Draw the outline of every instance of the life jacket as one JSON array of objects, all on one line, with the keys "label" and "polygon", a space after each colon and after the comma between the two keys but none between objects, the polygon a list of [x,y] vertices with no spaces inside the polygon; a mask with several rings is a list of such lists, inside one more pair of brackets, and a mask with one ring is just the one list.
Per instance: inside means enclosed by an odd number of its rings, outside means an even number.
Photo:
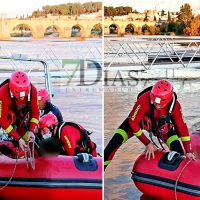
[{"label": "life jacket", "polygon": [[[31,110],[30,103],[31,96],[32,92],[32,83],[31,85],[30,92],[27,97],[26,95],[27,100],[27,104],[24,106],[20,106],[20,110],[17,109],[17,106],[15,102],[15,98],[11,92],[9,90],[9,92],[11,99],[12,107],[11,105],[11,110],[9,110],[8,117],[8,119],[13,126],[14,124],[14,129],[16,125],[16,127],[25,126],[27,129],[27,125],[30,117],[29,114]],[[6,79],[5,81],[0,84],[0,88],[1,87],[6,84],[9,83],[9,79]]]},{"label": "life jacket", "polygon": [[61,123],[61,124],[58,129],[58,136],[60,140],[60,137],[61,131],[63,127],[69,125],[74,127],[80,131],[80,136],[81,134],[80,140],[78,142],[78,150],[77,148],[75,154],[81,152],[86,152],[90,154],[92,153],[92,150],[96,149],[96,144],[94,143],[95,144],[95,148],[92,148],[91,144],[91,140],[89,136],[90,135],[93,133],[86,130],[82,127],[75,123],[71,122],[65,122]]},{"label": "life jacket", "polygon": [[[172,117],[171,118],[171,114],[175,106],[176,100],[177,100],[177,96],[175,92],[173,93],[173,97],[170,103],[169,112],[168,110],[167,116],[162,117],[157,123],[155,119],[154,118],[154,105],[152,101],[150,103],[150,110],[147,116],[144,116],[144,117],[141,124],[143,128],[144,129],[148,131],[152,131],[154,135],[160,136],[166,134],[173,128],[175,128],[173,122],[174,121]],[[153,86],[150,86],[138,94],[137,99],[143,94],[151,90]]]}]

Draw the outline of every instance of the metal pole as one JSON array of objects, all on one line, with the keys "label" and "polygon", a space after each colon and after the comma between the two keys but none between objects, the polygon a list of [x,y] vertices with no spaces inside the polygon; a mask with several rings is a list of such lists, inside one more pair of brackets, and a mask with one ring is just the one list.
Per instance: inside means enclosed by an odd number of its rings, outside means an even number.
[{"label": "metal pole", "polygon": [[43,60],[36,59],[32,59],[18,58],[14,58],[10,57],[0,56],[0,59],[4,59],[9,60],[9,59],[14,60],[26,61],[35,62],[39,62],[43,64],[44,68],[44,74],[45,82],[45,86],[49,92],[50,96],[50,100],[52,103],[52,85],[50,73],[49,67],[47,63]]}]

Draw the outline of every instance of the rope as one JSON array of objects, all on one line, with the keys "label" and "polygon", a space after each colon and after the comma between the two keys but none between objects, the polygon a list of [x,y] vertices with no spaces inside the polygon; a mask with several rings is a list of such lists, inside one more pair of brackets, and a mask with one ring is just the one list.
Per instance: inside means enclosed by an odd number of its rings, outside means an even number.
[{"label": "rope", "polygon": [[18,153],[16,159],[15,165],[11,176],[7,183],[2,187],[1,186],[0,191],[3,190],[7,185],[8,187],[8,185],[11,181],[14,176],[14,174],[16,170],[18,160],[19,156],[19,151],[20,151],[18,148]]},{"label": "rope", "polygon": [[149,133],[149,136],[154,146],[155,146],[159,149],[158,145],[154,142],[153,137],[152,138],[153,134],[151,130]]},{"label": "rope", "polygon": [[25,154],[26,166],[28,172],[29,170],[28,157],[27,153],[29,152],[30,157],[30,161],[32,169],[35,170],[35,166],[34,151],[34,145],[35,141],[33,141],[32,144],[32,149],[30,149],[29,142],[27,142],[27,149],[25,150]]},{"label": "rope", "polygon": [[96,154],[101,157],[103,156],[99,153]]},{"label": "rope", "polygon": [[[29,142],[27,142],[27,150],[25,150],[25,155],[26,163],[27,171],[29,170],[28,159],[27,152],[29,152],[30,156],[31,166],[33,170],[35,170],[35,166],[34,153],[34,145],[35,141],[33,141],[32,146],[32,152],[31,152],[29,144]],[[18,151],[15,164],[12,174],[10,178],[6,184],[2,187],[1,186],[0,191],[4,189],[11,181],[14,176],[14,174],[16,170],[17,165],[19,157],[20,148],[19,147]]]},{"label": "rope", "polygon": [[178,181],[180,178],[182,174],[185,169],[189,164],[192,160],[193,159],[189,159],[189,160],[184,166],[180,172],[176,180],[175,187],[175,200],[178,200],[177,195],[177,189],[176,191],[177,187]]}]

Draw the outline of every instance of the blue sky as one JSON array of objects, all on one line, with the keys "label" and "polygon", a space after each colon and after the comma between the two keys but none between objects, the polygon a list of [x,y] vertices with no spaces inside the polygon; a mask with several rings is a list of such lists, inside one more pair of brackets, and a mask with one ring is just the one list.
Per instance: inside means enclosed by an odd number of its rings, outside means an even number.
[{"label": "blue sky", "polygon": [[[2,13],[7,13],[7,17],[10,18],[14,18],[17,16],[23,16],[21,15],[27,16],[28,13],[30,15],[33,11],[38,9],[38,7],[41,11],[42,6],[49,5],[55,5],[65,3],[72,3],[79,2],[81,3],[90,2],[90,0],[70,0],[72,1],[66,0],[4,0],[1,2],[0,9],[0,18],[2,15]],[[99,0],[94,0],[94,2],[98,1]]]},{"label": "blue sky", "polygon": [[157,10],[161,10],[163,9],[166,11],[179,11],[181,6],[185,4],[185,3],[189,3],[192,9],[195,10],[199,10],[200,12],[200,5],[199,0],[158,0],[160,1],[156,0],[105,0],[104,3],[105,6],[114,6],[114,7],[122,5],[125,6],[130,6],[134,8],[132,9],[136,9],[141,12],[142,12],[146,9],[147,10],[155,9],[156,6]]}]

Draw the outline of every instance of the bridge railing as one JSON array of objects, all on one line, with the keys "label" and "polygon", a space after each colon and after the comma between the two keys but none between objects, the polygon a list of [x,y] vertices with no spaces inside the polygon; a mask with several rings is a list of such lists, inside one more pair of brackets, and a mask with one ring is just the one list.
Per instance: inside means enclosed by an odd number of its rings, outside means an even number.
[{"label": "bridge railing", "polygon": [[111,37],[106,39],[104,43],[104,69],[109,70],[133,70],[137,71],[143,70],[163,68],[179,68],[200,67],[200,40],[195,37],[162,37],[137,37],[127,38],[123,40],[121,38],[117,39]]}]

